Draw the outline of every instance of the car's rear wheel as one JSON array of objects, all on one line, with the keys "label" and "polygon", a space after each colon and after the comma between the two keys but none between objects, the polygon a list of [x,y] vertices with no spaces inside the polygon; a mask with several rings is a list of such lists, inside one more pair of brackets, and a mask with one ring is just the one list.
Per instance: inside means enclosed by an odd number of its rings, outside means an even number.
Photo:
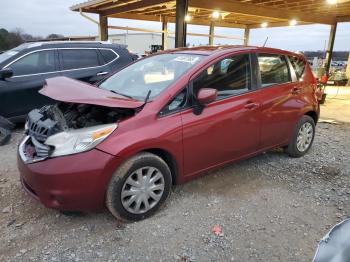
[{"label": "car's rear wheel", "polygon": [[164,160],[158,156],[147,152],[143,152],[132,157],[120,166],[113,175],[109,184],[106,195],[106,204],[111,213],[117,218],[123,220],[130,220],[134,221],[141,220],[154,214],[164,202],[170,193],[172,182],[171,172],[168,166]]},{"label": "car's rear wheel", "polygon": [[315,133],[315,124],[314,119],[307,115],[304,115],[299,121],[294,132],[291,140],[287,148],[286,147],[286,151],[290,156],[295,157],[300,157],[306,154],[311,147],[314,139]]}]

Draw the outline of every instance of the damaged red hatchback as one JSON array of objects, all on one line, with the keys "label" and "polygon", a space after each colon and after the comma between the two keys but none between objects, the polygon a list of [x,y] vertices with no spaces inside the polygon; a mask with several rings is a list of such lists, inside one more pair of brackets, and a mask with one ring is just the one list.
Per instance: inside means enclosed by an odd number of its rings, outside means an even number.
[{"label": "damaged red hatchback", "polygon": [[276,147],[284,147],[289,156],[298,157],[304,155],[312,145],[319,113],[319,107],[316,95],[316,81],[305,58],[300,55],[276,49],[234,46],[206,47],[173,50],[157,54],[135,62],[95,86],[62,77],[48,79],[40,93],[58,101],[56,105],[34,110],[28,115],[25,134],[18,150],[18,162],[22,183],[27,192],[48,207],[66,211],[83,211],[100,209],[106,206],[115,217],[126,220],[140,220],[153,214],[168,197],[172,184],[182,183],[197,176],[207,170],[234,161],[252,156]]}]

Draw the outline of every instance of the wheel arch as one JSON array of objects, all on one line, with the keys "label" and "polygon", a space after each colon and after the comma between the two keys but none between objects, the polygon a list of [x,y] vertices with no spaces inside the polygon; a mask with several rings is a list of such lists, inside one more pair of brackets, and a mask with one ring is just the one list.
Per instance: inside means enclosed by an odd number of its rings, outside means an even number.
[{"label": "wheel arch", "polygon": [[178,166],[177,162],[175,158],[171,153],[166,150],[159,148],[148,148],[150,149],[145,149],[137,153],[144,152],[148,152],[153,154],[156,155],[164,160],[171,170],[172,180],[173,185],[175,185],[177,180],[178,174]]},{"label": "wheel arch", "polygon": [[304,115],[310,116],[314,121],[316,126],[317,123],[319,118],[318,113],[312,110],[311,111],[307,111]]}]

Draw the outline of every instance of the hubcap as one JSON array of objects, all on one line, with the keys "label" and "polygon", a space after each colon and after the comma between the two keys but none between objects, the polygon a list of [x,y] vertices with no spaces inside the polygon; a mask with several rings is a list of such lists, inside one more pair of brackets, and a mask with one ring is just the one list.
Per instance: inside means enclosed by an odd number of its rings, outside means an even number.
[{"label": "hubcap", "polygon": [[143,167],[133,172],[126,180],[123,186],[121,194],[121,199],[123,207],[129,212],[135,214],[141,214],[146,212],[153,208],[160,200],[163,194],[164,190],[164,179],[163,175],[157,168],[151,167]]},{"label": "hubcap", "polygon": [[297,149],[301,152],[305,152],[310,146],[312,141],[313,135],[313,126],[308,122],[306,123],[304,123],[299,130],[297,138]]}]

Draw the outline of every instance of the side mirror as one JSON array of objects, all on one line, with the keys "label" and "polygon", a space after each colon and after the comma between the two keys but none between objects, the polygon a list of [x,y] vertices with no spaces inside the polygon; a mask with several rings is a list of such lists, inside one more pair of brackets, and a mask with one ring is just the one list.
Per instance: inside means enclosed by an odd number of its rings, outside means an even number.
[{"label": "side mirror", "polygon": [[11,68],[4,68],[6,69],[1,69],[0,72],[0,79],[3,80],[7,78],[9,78],[13,76],[13,72]]},{"label": "side mirror", "polygon": [[216,100],[217,96],[217,91],[216,89],[208,88],[203,88],[199,90],[197,97],[197,99],[200,105],[204,106]]}]

